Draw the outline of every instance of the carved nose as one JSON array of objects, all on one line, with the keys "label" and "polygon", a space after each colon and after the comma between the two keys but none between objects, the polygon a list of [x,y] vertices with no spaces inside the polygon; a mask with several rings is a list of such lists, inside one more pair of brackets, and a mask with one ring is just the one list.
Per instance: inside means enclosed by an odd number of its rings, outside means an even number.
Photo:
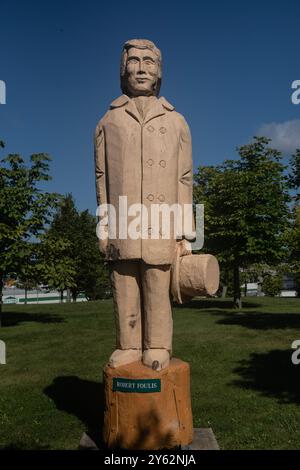
[{"label": "carved nose", "polygon": [[141,74],[145,73],[143,61],[140,61],[139,66],[139,68],[138,73]]}]

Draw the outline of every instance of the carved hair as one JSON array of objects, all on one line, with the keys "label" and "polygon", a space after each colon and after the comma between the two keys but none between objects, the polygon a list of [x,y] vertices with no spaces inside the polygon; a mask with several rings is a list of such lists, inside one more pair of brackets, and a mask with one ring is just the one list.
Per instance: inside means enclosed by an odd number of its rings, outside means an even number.
[{"label": "carved hair", "polygon": [[145,39],[134,39],[126,41],[123,47],[121,58],[120,74],[121,82],[121,89],[124,94],[128,94],[127,83],[127,78],[126,67],[128,54],[128,50],[133,47],[139,49],[149,49],[156,55],[158,64],[158,79],[155,86],[155,95],[158,96],[160,89],[162,77],[162,59],[161,52],[155,45],[152,41]]}]

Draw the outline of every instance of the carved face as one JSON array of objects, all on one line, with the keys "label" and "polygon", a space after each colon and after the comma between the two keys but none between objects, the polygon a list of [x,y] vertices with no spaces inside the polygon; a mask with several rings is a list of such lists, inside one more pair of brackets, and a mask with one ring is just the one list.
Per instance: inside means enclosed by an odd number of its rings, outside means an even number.
[{"label": "carved face", "polygon": [[155,94],[155,88],[158,78],[158,64],[156,55],[149,49],[140,49],[132,47],[128,51],[126,66],[127,84],[128,90],[132,96],[142,96],[140,95],[149,96]]}]

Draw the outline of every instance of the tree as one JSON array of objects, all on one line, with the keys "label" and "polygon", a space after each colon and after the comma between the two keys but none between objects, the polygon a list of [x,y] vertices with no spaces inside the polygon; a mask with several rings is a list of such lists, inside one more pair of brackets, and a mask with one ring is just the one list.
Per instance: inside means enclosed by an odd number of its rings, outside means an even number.
[{"label": "tree", "polygon": [[257,283],[257,295],[261,295],[262,289],[262,285],[263,281],[266,276],[272,275],[272,276],[276,274],[276,272],[280,272],[282,277],[282,266],[271,266],[265,263],[255,263],[244,269],[242,274],[244,278],[242,282],[245,282],[245,293],[247,288],[247,283]]},{"label": "tree", "polygon": [[289,270],[294,277],[298,296],[300,295],[300,197],[299,193],[300,183],[300,149],[297,149],[290,161],[291,167],[291,172],[289,176],[289,182],[290,188],[296,192],[292,198],[294,202],[291,215],[291,224],[286,233],[286,241],[289,253],[288,254],[287,262],[289,267]]},{"label": "tree", "polygon": [[25,290],[25,304],[27,304],[28,290],[35,288],[40,281],[39,277],[39,273],[37,268],[39,245],[28,241],[23,243],[22,247],[22,251],[23,252],[19,253],[22,260],[22,262],[20,265],[17,276],[17,281],[16,285],[20,288]]},{"label": "tree", "polygon": [[[10,154],[0,161],[0,325],[1,323],[2,297],[4,279],[7,274],[11,272],[19,273],[21,268],[24,264],[24,243],[34,237],[38,237],[43,231],[45,226],[50,220],[53,209],[56,207],[58,200],[58,195],[54,193],[49,193],[41,190],[38,185],[41,182],[50,180],[49,167],[50,157],[46,154],[33,154],[30,158],[30,163],[27,167],[22,157],[16,154]],[[4,146],[2,141],[0,147]]]},{"label": "tree", "polygon": [[233,274],[234,301],[237,306],[241,308],[240,275],[240,268],[246,268],[254,263],[277,264],[285,254],[283,244],[283,233],[288,223],[289,207],[288,181],[284,173],[285,168],[281,161],[281,153],[267,146],[271,140],[264,137],[254,137],[253,142],[238,149],[240,159],[234,160],[226,160],[220,165],[199,167],[195,180],[194,199],[196,203],[204,203],[205,211],[205,250],[214,254],[218,257],[222,268],[231,269]]},{"label": "tree", "polygon": [[263,292],[268,296],[272,296],[273,297],[279,294],[282,288],[282,276],[280,275],[266,275],[263,280],[262,287]]},{"label": "tree", "polygon": [[69,251],[70,245],[68,241],[62,238],[55,237],[48,234],[43,237],[39,246],[38,262],[36,268],[39,273],[39,278],[42,282],[50,287],[60,291],[61,299],[61,303],[63,300],[63,294],[65,290],[76,286],[75,276],[76,277],[75,261],[69,256]]},{"label": "tree", "polygon": [[296,203],[293,209],[292,214],[293,217],[290,229],[288,230],[286,235],[287,243],[289,251],[287,260],[288,262],[289,270],[294,277],[296,285],[296,289],[299,297],[300,293],[300,204]]},{"label": "tree", "polygon": [[69,242],[69,248],[68,255],[74,262],[76,274],[74,278],[74,285],[71,289],[74,302],[79,292],[84,292],[88,299],[94,300],[98,298],[102,298],[109,289],[109,284],[108,271],[103,259],[99,251],[98,240],[96,234],[96,218],[87,211],[80,212],[76,209],[74,200],[72,195],[68,194],[63,199],[54,217],[49,230],[49,235],[57,237],[62,237]]},{"label": "tree", "polygon": [[[292,170],[290,175],[289,178],[290,188],[298,190],[300,187],[300,149],[297,149],[295,153],[292,157],[290,161],[291,166],[291,170]],[[297,193],[295,197],[296,201],[299,200],[299,194]]]},{"label": "tree", "polygon": [[78,270],[77,275],[77,287],[78,291],[83,291],[89,300],[94,300],[105,297],[110,290],[110,285],[107,266],[99,250],[99,241],[96,235],[96,217],[92,216],[87,210],[79,213],[77,244],[81,247],[76,258]]}]

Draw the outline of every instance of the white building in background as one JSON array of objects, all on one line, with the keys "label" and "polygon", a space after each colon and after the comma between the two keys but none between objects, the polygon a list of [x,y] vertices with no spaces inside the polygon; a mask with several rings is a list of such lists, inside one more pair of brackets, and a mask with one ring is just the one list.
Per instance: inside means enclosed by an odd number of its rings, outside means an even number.
[{"label": "white building in background", "polygon": [[[258,283],[247,283],[246,286],[246,295],[249,296],[264,296],[264,293],[260,292],[259,291],[259,287]],[[245,293],[245,285],[244,283],[241,287],[242,294],[244,295]]]},{"label": "white building in background", "polygon": [[295,281],[292,275],[288,274],[284,274],[286,275],[283,275],[283,282],[282,289],[279,295],[281,297],[297,297],[297,290],[295,289],[296,285]]},{"label": "white building in background", "polygon": [[[295,287],[295,282],[293,278],[289,275],[284,275],[283,278],[283,282],[282,289],[279,295],[277,296],[282,297],[297,297],[297,292],[294,287]],[[263,296],[265,295],[262,290],[261,292],[261,286],[260,288],[259,283],[255,282],[256,283],[247,283],[246,286],[246,296]],[[245,295],[245,284],[241,285],[242,295]]]},{"label": "white building in background", "polygon": [[[61,303],[61,296],[60,292],[56,291],[52,291],[46,292],[42,290],[27,291],[27,304],[50,304]],[[14,304],[25,305],[25,291],[23,290],[12,287],[4,289],[3,294],[3,304]],[[77,302],[83,302],[87,301],[86,295],[80,293],[77,297]],[[67,291],[64,291],[63,296],[63,303],[67,302]]]}]

